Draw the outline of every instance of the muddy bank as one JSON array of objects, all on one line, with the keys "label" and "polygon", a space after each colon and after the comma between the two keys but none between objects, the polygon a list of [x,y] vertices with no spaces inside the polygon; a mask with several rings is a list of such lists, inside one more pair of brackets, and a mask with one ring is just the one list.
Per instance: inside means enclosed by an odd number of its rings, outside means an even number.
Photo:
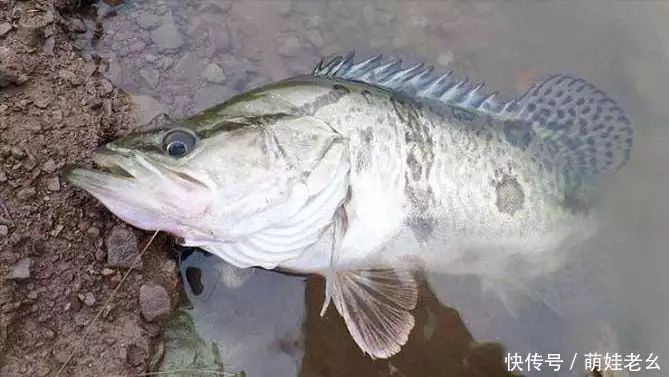
[{"label": "muddy bank", "polygon": [[[88,162],[88,153],[97,146],[126,132],[137,123],[128,98],[103,77],[108,65],[104,60],[85,56],[75,44],[76,35],[87,30],[79,14],[81,2],[69,3],[61,0],[27,1],[0,0],[0,374],[28,376],[129,376],[148,371],[158,360],[164,318],[174,304],[178,285],[176,265],[169,255],[165,237],[159,235],[111,300],[111,295],[151,236],[123,225],[90,196],[71,187],[61,179],[61,170],[68,164]],[[68,366],[57,374],[66,361]]]}]

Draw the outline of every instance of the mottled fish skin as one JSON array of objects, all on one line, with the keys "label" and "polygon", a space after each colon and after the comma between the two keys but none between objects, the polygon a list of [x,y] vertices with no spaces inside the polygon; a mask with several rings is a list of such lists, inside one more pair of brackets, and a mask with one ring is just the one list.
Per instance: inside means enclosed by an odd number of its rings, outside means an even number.
[{"label": "mottled fish skin", "polygon": [[372,358],[388,358],[401,350],[415,324],[411,311],[417,303],[417,285],[411,273],[417,269],[446,273],[475,273],[488,279],[529,278],[556,269],[565,250],[585,240],[596,228],[595,196],[598,179],[616,172],[629,158],[632,142],[632,126],[616,103],[589,82],[562,74],[549,77],[507,103],[448,75],[437,75],[422,65],[402,69],[399,58],[385,62],[378,56],[356,64],[352,54],[321,62],[311,74],[256,88],[190,118],[164,121],[109,144],[94,154],[97,162],[113,171],[109,173],[78,168],[66,170],[67,179],[99,198],[117,216],[144,230],[165,230],[181,238],[183,245],[201,247],[239,268],[257,267],[321,274],[326,278],[326,294],[322,314],[333,301],[357,345]]}]

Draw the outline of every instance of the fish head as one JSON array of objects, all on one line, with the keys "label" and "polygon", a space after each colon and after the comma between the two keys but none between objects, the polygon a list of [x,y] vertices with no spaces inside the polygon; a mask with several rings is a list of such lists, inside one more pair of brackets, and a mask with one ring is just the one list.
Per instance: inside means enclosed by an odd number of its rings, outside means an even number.
[{"label": "fish head", "polygon": [[260,229],[280,222],[303,207],[309,201],[309,195],[322,191],[330,182],[341,159],[341,149],[333,148],[334,133],[318,122],[291,117],[277,119],[245,117],[230,117],[215,121],[173,121],[169,125],[137,132],[108,143],[94,151],[93,159],[98,168],[92,169],[79,167],[67,169],[65,176],[68,181],[90,193],[122,220],[140,229],[165,231],[181,238],[185,245],[196,246],[221,242],[231,242]]}]

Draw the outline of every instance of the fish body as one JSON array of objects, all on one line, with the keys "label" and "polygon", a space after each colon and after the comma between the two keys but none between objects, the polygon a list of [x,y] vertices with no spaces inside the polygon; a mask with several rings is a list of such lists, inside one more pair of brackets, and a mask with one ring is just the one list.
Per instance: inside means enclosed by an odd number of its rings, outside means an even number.
[{"label": "fish body", "polygon": [[589,82],[564,75],[550,76],[507,103],[447,74],[438,76],[422,65],[402,69],[399,59],[384,61],[378,56],[355,64],[350,54],[321,62],[311,75],[292,78],[244,93],[195,116],[154,125],[106,145],[94,154],[95,161],[108,171],[74,168],[67,171],[68,180],[93,194],[121,219],[141,229],[167,231],[178,237],[183,245],[203,248],[239,268],[257,267],[321,274],[326,278],[326,297],[323,313],[332,300],[359,347],[373,358],[387,358],[400,351],[415,323],[411,312],[417,302],[417,285],[411,273],[416,270],[479,275],[490,281],[530,278],[556,269],[565,251],[589,237],[596,229],[595,203],[598,181],[616,172],[628,160],[632,144],[632,126],[617,104]]}]

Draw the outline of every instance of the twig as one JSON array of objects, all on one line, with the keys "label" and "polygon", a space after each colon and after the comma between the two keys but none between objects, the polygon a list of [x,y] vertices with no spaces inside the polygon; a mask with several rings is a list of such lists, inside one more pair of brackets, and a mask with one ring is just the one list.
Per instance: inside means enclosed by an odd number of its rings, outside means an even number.
[{"label": "twig", "polygon": [[85,330],[82,338],[72,353],[58,370],[54,377],[59,377],[69,363],[79,351],[92,327],[102,315],[106,308],[111,302],[122,285],[126,280],[132,271],[135,265],[141,258],[153,241],[156,236],[159,232],[157,229],[143,249],[135,259],[130,267],[120,282],[119,282],[110,296],[97,314],[87,326]]}]

